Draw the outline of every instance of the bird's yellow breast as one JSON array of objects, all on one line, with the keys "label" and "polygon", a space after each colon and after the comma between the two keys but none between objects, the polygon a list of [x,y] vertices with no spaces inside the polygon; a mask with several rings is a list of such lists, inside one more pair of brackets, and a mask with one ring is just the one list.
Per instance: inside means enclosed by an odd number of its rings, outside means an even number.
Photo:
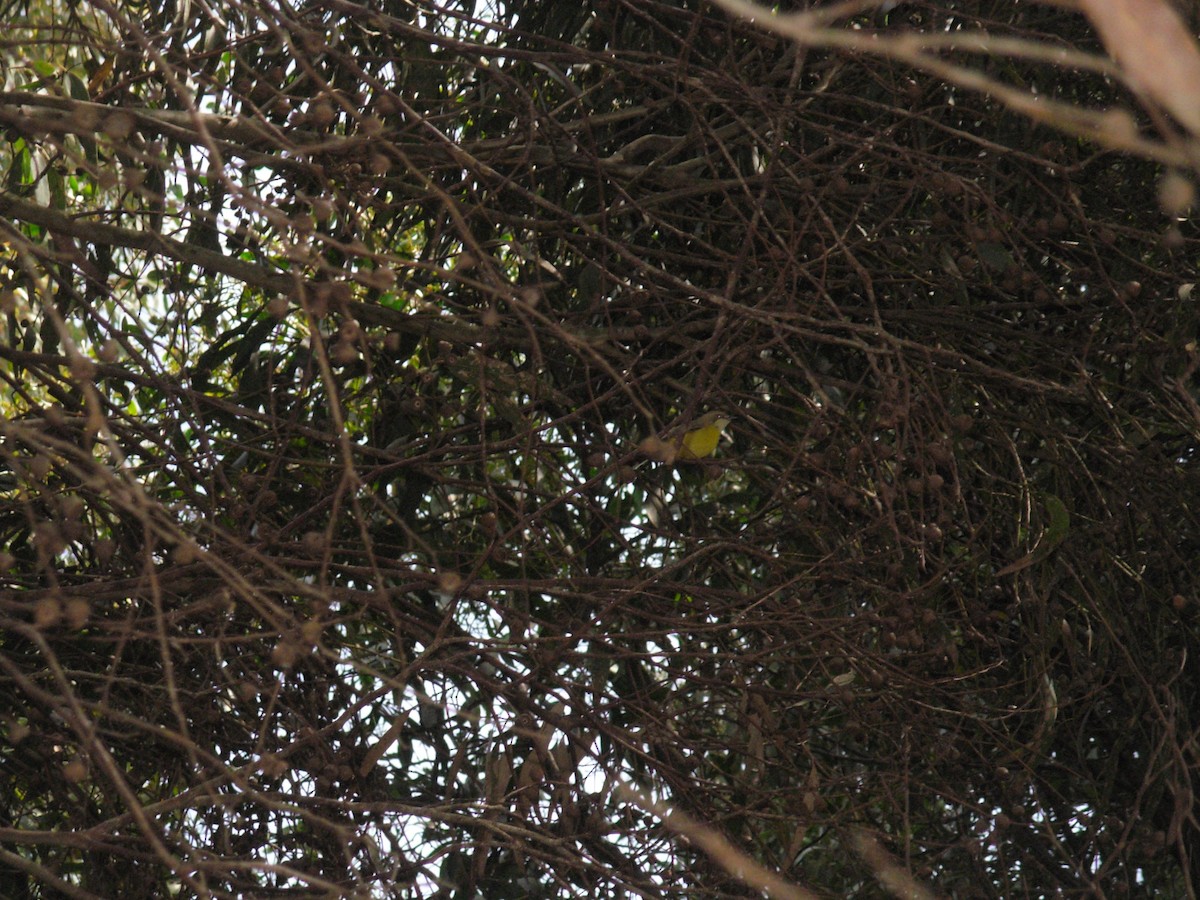
[{"label": "bird's yellow breast", "polygon": [[724,428],[729,423],[728,419],[720,418],[710,423],[684,433],[680,443],[677,458],[683,460],[697,460],[706,458],[715,452]]}]

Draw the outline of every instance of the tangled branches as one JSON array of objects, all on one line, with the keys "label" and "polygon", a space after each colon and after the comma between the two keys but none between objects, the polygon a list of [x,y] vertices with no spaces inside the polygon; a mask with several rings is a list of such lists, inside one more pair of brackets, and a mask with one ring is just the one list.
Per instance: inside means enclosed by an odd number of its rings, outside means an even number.
[{"label": "tangled branches", "polygon": [[[322,2],[300,8],[255,0],[224,8],[31,5],[6,48],[4,229],[0,532],[1,887],[10,894],[469,896],[750,896],[726,852],[746,854],[768,876],[845,896],[879,879],[964,896],[1192,889],[1198,873],[1192,797],[1196,516],[1196,317],[1187,283],[1195,236],[1146,202],[1157,175],[1149,163],[1097,150],[895,58],[797,46],[688,2],[513,3],[466,13],[431,4]],[[859,18],[860,29],[941,36],[969,26],[1003,39],[1090,50],[1085,23],[1059,10],[921,3]],[[972,61],[982,75],[1084,108],[1114,102],[1099,76],[1067,75],[1035,54]],[[667,465],[638,451],[642,441],[715,408],[734,412],[730,438],[711,459]]]}]

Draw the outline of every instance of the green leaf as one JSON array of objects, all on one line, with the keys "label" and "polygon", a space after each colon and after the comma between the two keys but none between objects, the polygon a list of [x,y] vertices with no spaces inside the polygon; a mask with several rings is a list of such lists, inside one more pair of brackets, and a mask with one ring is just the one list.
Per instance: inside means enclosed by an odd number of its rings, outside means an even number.
[{"label": "green leaf", "polygon": [[1049,523],[1043,535],[1041,543],[1043,548],[1047,551],[1058,545],[1066,538],[1070,524],[1070,515],[1065,505],[1059,497],[1047,493],[1042,500],[1049,518]]}]

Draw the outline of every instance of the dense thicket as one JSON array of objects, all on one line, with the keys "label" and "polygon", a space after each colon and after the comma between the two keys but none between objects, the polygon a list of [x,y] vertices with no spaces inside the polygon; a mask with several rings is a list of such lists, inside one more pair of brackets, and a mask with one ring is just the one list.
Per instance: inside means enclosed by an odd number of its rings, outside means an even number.
[{"label": "dense thicket", "polygon": [[[707,834],[816,894],[874,896],[890,870],[952,897],[1194,895],[1200,872],[1196,792],[1198,472],[1196,232],[1156,203],[1159,167],[1094,146],[881,54],[794,45],[692,0],[462,3],[241,0],[232,4],[34,1],[5,4],[0,283],[0,894],[7,896],[751,897],[757,894],[703,842]],[[942,0],[843,21],[847,33],[945,36],[964,29],[1098,53],[1085,20],[1056,6]],[[1132,99],[1099,75],[1014,59],[1010,54],[936,55],[1023,90],[1094,109]],[[730,436],[710,462],[664,462],[645,439],[715,408],[734,413]]]}]

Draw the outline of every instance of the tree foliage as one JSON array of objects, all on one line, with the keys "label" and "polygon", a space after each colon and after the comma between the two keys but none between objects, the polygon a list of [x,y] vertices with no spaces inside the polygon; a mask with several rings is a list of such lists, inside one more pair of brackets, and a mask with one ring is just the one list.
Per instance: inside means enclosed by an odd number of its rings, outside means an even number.
[{"label": "tree foliage", "polygon": [[[0,377],[0,893],[13,896],[755,896],[735,853],[820,896],[876,895],[891,876],[954,897],[1192,895],[1200,878],[1200,827],[1194,815],[1197,717],[1197,314],[1191,290],[1196,237],[1186,217],[1166,218],[1154,196],[1184,189],[1153,163],[1014,113],[998,99],[869,49],[871,34],[943,38],[964,30],[1079,54],[1099,52],[1085,20],[1055,5],[912,2],[838,22],[861,46],[800,46],[692,0],[468,3],[241,0],[232,4],[30,1],[5,5]],[[1003,85],[1090,110],[1131,103],[1112,79],[1021,55],[940,45],[932,56]],[[710,461],[672,461],[655,438],[713,408],[734,413],[730,436]],[[1183,144],[1161,117],[1138,122],[1146,142],[1175,153]]]}]

